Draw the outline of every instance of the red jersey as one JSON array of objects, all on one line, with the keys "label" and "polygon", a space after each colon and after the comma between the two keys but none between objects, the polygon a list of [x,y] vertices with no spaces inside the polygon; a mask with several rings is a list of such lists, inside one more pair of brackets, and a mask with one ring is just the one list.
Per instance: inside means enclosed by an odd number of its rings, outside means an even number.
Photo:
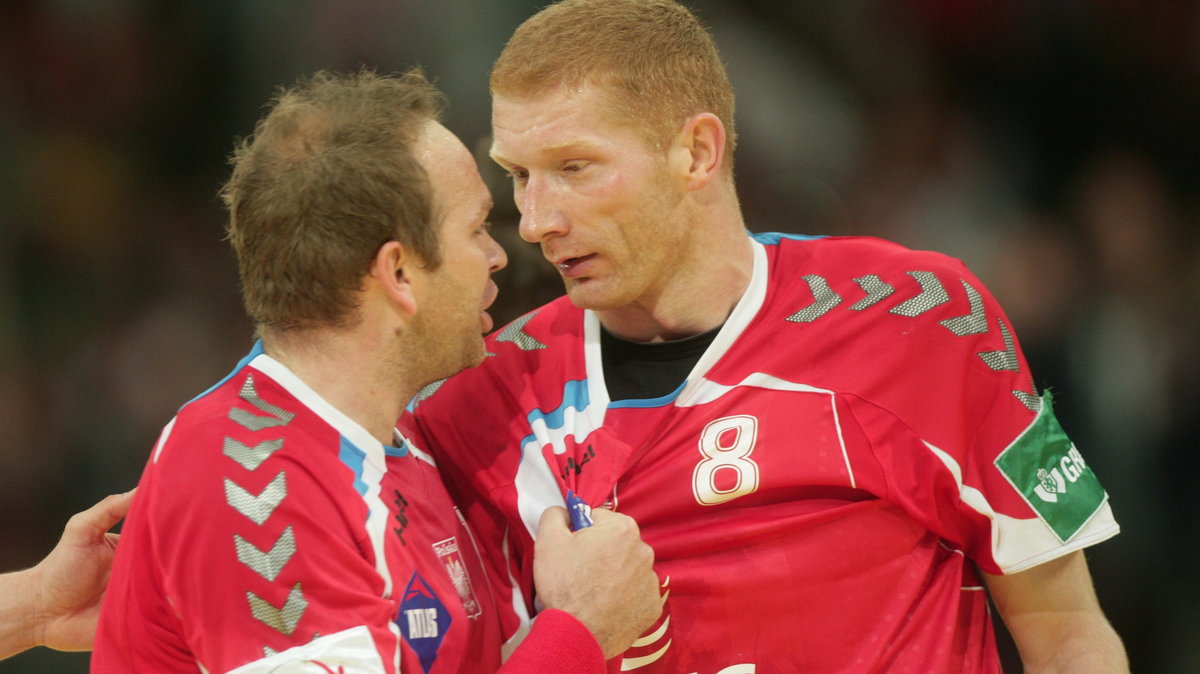
[{"label": "red jersey", "polygon": [[[324,400],[286,368],[257,348],[226,380],[183,407],[164,430],[151,455],[123,530],[97,633],[92,672],[272,672],[277,671],[413,673],[490,672],[500,667],[501,630],[495,597],[472,533],[444,490],[432,460],[422,450],[398,436],[396,447],[386,446]],[[584,644],[579,667],[603,670],[603,655],[580,623],[557,611],[540,633]]]},{"label": "red jersey", "polygon": [[814,238],[756,234],[754,271],[746,293],[679,390],[657,399],[611,401],[605,388],[597,317],[562,298],[523,317],[488,339],[490,358],[420,397],[401,426],[423,434],[459,502],[495,550],[506,544],[511,556],[498,562],[529,592],[531,541],[541,511],[572,489],[593,506],[608,505],[635,518],[655,554],[664,596],[663,616],[610,670],[710,674],[785,672],[995,672],[999,666],[983,583],[976,567],[994,574],[1018,572],[1118,533],[1104,490],[1053,416],[1049,398],[1038,396],[1008,320],[980,282],[957,260],[868,238]]}]

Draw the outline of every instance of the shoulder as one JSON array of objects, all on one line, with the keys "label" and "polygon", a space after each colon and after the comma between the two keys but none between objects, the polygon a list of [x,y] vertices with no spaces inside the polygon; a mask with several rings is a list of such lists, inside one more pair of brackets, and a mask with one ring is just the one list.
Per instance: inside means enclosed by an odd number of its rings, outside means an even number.
[{"label": "shoulder", "polygon": [[495,357],[523,352],[530,353],[545,350],[558,343],[572,340],[582,335],[582,323],[583,311],[572,304],[567,296],[563,296],[521,316],[490,335],[487,339],[488,352],[496,356],[489,356],[489,360]]},{"label": "shoulder", "polygon": [[252,367],[242,367],[213,388],[184,405],[162,432],[150,455],[147,470],[157,470],[164,489],[171,491],[172,485],[184,487],[189,480],[227,478],[246,471],[264,475],[271,466],[299,468],[326,475],[329,467],[341,462],[340,433],[325,420],[265,373]]},{"label": "shoulder", "polygon": [[425,387],[409,405],[409,410],[426,417],[439,408],[459,409],[482,394],[495,393],[514,394],[514,388],[525,384],[528,377],[535,374],[540,378],[553,377],[563,363],[564,350],[579,349],[583,339],[583,312],[564,296],[519,317],[487,337],[485,359],[481,364]]},{"label": "shoulder", "polygon": [[769,292],[762,316],[773,337],[795,345],[805,369],[836,390],[856,392],[888,407],[901,406],[920,390],[964,390],[964,386],[980,389],[979,396],[1005,395],[1027,415],[1035,405],[1032,384],[1010,320],[982,282],[960,260],[941,253],[915,250],[884,240],[867,237],[830,237],[818,239],[780,239],[778,243],[768,244]]},{"label": "shoulder", "polygon": [[[937,252],[910,249],[895,243],[871,237],[828,237],[798,239],[780,238],[777,243],[767,243],[771,310],[784,312],[783,320],[796,326],[812,326],[826,332],[838,325],[853,331],[859,340],[873,334],[886,338],[930,331],[936,338],[986,334],[989,318],[998,331],[1001,318],[998,306],[979,279],[960,260]],[[763,242],[763,234],[755,237]]]},{"label": "shoulder", "polygon": [[952,275],[966,272],[966,266],[959,260],[939,252],[913,249],[888,240],[865,236],[813,236],[773,233],[760,233],[752,236],[756,241],[764,245],[775,264],[790,270],[797,264],[804,264],[806,272],[819,273],[865,274],[892,271],[903,273],[910,270],[925,270]]}]

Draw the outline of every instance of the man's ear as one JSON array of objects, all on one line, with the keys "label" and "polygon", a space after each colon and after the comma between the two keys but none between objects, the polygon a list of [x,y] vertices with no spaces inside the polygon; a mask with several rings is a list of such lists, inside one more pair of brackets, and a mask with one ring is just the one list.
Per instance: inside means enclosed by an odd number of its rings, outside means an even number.
[{"label": "man's ear", "polygon": [[719,175],[725,154],[726,131],[722,122],[715,114],[704,112],[692,116],[684,124],[676,138],[671,149],[671,166],[684,175],[689,189],[697,189],[706,185]]},{"label": "man's ear", "polygon": [[380,247],[371,263],[369,274],[378,284],[390,302],[409,315],[415,314],[417,310],[418,287],[424,280],[417,278],[421,265],[420,260],[410,250],[405,248],[400,242],[392,240],[387,242]]}]

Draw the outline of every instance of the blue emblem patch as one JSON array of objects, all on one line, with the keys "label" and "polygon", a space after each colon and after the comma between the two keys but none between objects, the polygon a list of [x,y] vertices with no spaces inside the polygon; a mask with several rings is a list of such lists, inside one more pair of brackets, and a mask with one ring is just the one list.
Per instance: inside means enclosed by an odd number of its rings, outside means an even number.
[{"label": "blue emblem patch", "polygon": [[417,654],[424,671],[428,673],[436,659],[438,651],[450,626],[451,617],[445,606],[418,572],[414,572],[405,590],[396,621],[404,639]]}]

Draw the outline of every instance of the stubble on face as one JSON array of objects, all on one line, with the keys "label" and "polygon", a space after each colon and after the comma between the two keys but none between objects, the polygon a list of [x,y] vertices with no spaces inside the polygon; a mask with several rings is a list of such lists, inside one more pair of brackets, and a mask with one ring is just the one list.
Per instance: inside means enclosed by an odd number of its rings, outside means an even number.
[{"label": "stubble on face", "polygon": [[682,195],[672,186],[665,161],[650,156],[654,168],[645,179],[630,187],[631,197],[618,209],[609,214],[607,228],[601,250],[608,263],[607,273],[601,278],[563,279],[566,290],[573,303],[580,307],[596,311],[610,311],[654,301],[675,276],[689,246],[686,217],[681,210]]},{"label": "stubble on face", "polygon": [[428,383],[442,379],[482,362],[485,352],[480,323],[480,312],[489,292],[490,265],[486,243],[477,238],[488,236],[477,232],[491,205],[490,195],[478,174],[474,159],[458,139],[438,123],[430,122],[423,131],[418,142],[417,153],[429,176],[432,185],[439,241],[443,252],[441,265],[435,270],[425,270],[427,289],[409,326],[410,347],[406,355],[410,371],[419,372],[419,378]]}]

